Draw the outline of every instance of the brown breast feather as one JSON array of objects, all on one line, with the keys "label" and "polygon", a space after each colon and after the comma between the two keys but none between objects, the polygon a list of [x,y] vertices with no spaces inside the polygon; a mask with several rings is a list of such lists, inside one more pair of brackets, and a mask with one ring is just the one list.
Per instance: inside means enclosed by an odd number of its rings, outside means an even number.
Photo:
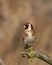
[{"label": "brown breast feather", "polygon": [[28,36],[29,35],[25,32],[31,32],[33,34],[31,35],[35,37],[36,35],[36,31],[32,30],[30,31],[24,31],[23,38],[27,38]]}]

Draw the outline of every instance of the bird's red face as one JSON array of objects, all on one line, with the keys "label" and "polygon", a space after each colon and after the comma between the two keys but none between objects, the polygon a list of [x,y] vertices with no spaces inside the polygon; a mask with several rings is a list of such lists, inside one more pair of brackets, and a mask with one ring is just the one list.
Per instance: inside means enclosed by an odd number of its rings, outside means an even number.
[{"label": "bird's red face", "polygon": [[30,29],[32,30],[33,28],[32,24],[28,23],[27,22],[24,26],[24,28],[25,30]]}]

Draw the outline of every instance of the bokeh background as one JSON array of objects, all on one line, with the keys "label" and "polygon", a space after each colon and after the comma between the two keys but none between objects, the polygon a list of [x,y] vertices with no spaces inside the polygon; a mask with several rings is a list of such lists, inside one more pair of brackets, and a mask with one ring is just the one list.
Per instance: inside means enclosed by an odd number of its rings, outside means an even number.
[{"label": "bokeh background", "polygon": [[50,65],[48,64],[43,61],[39,59],[35,58],[32,59],[32,63],[31,61],[30,63],[26,61],[28,60],[27,58],[23,58],[21,57],[21,53],[23,50],[24,46],[22,38],[23,30],[23,24],[27,22],[32,23],[34,27],[35,28],[33,29],[37,31],[37,38],[33,45],[33,48],[35,48],[52,57],[52,0],[0,0],[0,56],[4,61],[6,64],[7,65]]}]

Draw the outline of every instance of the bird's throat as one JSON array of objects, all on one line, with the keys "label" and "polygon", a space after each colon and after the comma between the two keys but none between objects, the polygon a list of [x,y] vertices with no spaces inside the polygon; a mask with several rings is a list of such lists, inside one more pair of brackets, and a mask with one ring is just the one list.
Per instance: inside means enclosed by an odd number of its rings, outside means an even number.
[{"label": "bird's throat", "polygon": [[27,32],[28,36],[28,37],[32,37],[32,33],[31,32]]}]

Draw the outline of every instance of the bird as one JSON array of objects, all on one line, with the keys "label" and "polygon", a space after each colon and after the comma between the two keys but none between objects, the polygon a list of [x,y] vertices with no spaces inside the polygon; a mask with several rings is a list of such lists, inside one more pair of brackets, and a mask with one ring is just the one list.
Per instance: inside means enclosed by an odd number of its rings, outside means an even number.
[{"label": "bird", "polygon": [[36,38],[36,31],[34,31],[33,25],[30,23],[25,23],[23,26],[23,30],[24,28],[23,33],[23,38],[24,44],[24,48],[27,49],[27,48],[32,46],[32,42],[33,44]]}]

